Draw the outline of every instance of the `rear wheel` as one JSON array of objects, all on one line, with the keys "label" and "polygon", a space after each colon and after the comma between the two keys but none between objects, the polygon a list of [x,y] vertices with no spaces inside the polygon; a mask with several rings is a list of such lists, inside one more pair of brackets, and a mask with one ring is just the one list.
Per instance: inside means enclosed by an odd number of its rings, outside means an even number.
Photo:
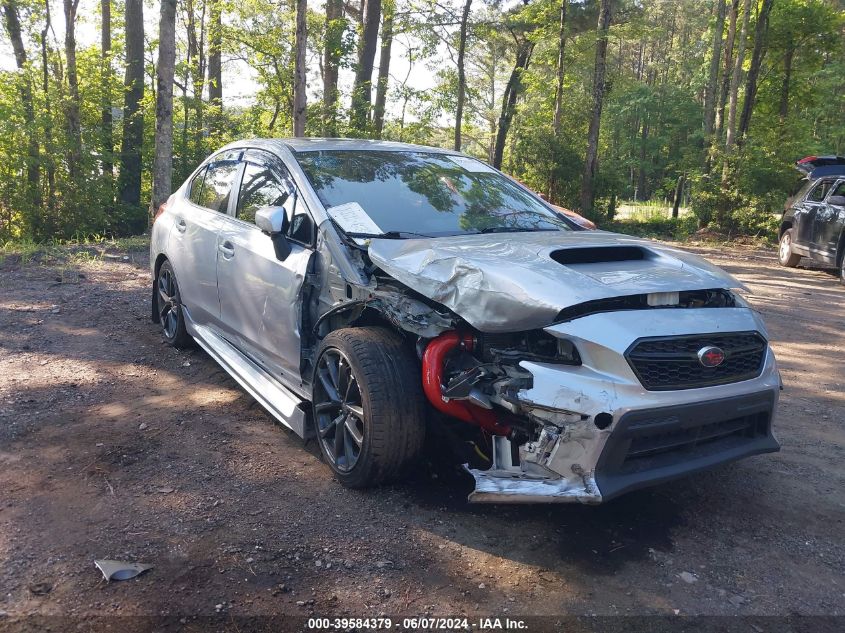
[{"label": "rear wheel", "polygon": [[332,332],[321,343],[314,375],[313,416],[319,446],[323,457],[343,486],[361,488],[384,483],[404,473],[420,454],[425,434],[425,412],[419,366],[416,357],[404,346],[400,336],[384,328],[350,328]]},{"label": "rear wheel", "polygon": [[792,230],[791,228],[784,231],[780,240],[778,255],[778,260],[781,265],[787,267],[796,267],[801,259],[801,255],[795,254],[792,249]]},{"label": "rear wheel", "polygon": [[162,329],[162,333],[167,343],[177,348],[183,348],[191,345],[192,339],[186,330],[184,317],[178,285],[175,274],[169,261],[163,261],[156,279],[156,293],[155,297],[158,316]]}]

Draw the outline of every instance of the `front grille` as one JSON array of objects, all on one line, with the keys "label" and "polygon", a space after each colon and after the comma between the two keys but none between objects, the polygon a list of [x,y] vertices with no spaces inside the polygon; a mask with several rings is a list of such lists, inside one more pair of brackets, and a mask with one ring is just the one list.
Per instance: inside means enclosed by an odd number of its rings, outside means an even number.
[{"label": "front grille", "polygon": [[[761,373],[767,347],[767,341],[757,332],[704,334],[638,339],[625,354],[631,367],[644,387],[651,391],[686,389],[731,383],[754,378]],[[705,367],[699,362],[698,351],[709,346],[716,346],[724,352],[725,360],[717,367]]]}]

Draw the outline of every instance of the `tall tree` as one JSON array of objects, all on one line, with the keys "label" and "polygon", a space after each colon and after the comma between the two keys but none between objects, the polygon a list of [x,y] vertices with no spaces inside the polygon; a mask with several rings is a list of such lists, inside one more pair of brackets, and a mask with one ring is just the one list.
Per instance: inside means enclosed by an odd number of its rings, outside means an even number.
[{"label": "tall tree", "polygon": [[751,5],[751,0],[743,0],[741,29],[737,39],[736,48],[736,54],[731,79],[728,98],[725,138],[725,147],[726,155],[730,154],[735,143],[736,129],[736,118],[738,99],[738,94],[745,54],[746,38],[750,15]]},{"label": "tall tree", "polygon": [[75,27],[79,0],[63,0],[65,23],[65,56],[69,95],[65,109],[65,118],[68,136],[68,146],[67,157],[69,178],[73,186],[79,185],[78,181],[82,152],[79,85],[76,58],[76,48]]},{"label": "tall tree", "polygon": [[350,118],[350,126],[359,133],[365,132],[369,122],[372,92],[372,76],[376,52],[380,17],[381,13],[381,0],[363,0],[361,15],[362,19],[358,47],[358,57],[352,93],[352,98]]},{"label": "tall tree", "polygon": [[560,0],[558,44],[558,55],[556,69],[556,85],[553,120],[553,128],[555,136],[559,136],[561,123],[563,104],[564,64],[564,59],[567,25],[567,9],[569,0]]},{"label": "tall tree", "polygon": [[172,187],[173,125],[173,94],[175,67],[175,30],[176,0],[161,0],[160,10],[158,57],[156,72],[156,111],[155,150],[153,166],[152,194],[150,204],[150,214],[154,214],[170,195]]},{"label": "tall tree", "polygon": [[307,35],[306,28],[307,0],[296,0],[295,52],[293,120],[293,136],[298,137],[305,136],[306,118],[306,57]]},{"label": "tall tree", "polygon": [[223,102],[222,64],[222,42],[223,38],[222,27],[222,0],[209,0],[208,54],[208,87],[209,103],[213,109],[210,125],[213,132],[219,132]]},{"label": "tall tree", "polygon": [[389,72],[394,31],[395,9],[395,0],[383,0],[382,36],[376,87],[376,96],[373,111],[373,128],[375,137],[380,139],[383,131],[386,101],[389,80]]},{"label": "tall tree", "polygon": [[112,72],[111,67],[111,51],[112,47],[111,26],[111,0],[101,0],[101,89],[103,94],[101,108],[102,162],[102,170],[110,196],[113,173],[113,156],[114,152],[111,89]]},{"label": "tall tree", "polygon": [[456,116],[454,132],[454,149],[461,152],[462,146],[462,137],[461,139],[464,106],[466,90],[465,58],[468,28],[468,23],[471,7],[472,0],[465,0],[461,17],[459,35],[457,62],[457,77]]},{"label": "tall tree", "polygon": [[515,111],[518,98],[524,87],[522,77],[529,65],[534,45],[528,38],[518,38],[516,58],[514,66],[504,91],[494,147],[492,165],[498,169],[502,166],[505,145]]},{"label": "tall tree", "polygon": [[[135,26],[126,30],[126,68],[124,84],[125,92],[123,114],[123,133],[120,156],[119,187],[119,200],[124,204],[136,208],[140,206],[141,181],[141,155],[143,140],[143,119],[141,107],[144,91],[144,42],[143,19],[143,0],[126,0],[125,11],[126,24]],[[125,228],[131,230],[141,228],[137,223]]]},{"label": "tall tree", "polygon": [[714,132],[717,91],[724,25],[726,13],[726,0],[716,0],[716,21],[714,26],[708,77],[705,89],[704,104],[704,126],[705,140],[709,145],[709,140]]},{"label": "tall tree", "polygon": [[725,114],[725,109],[728,97],[734,65],[734,58],[733,58],[736,35],[736,28],[740,4],[740,0],[731,0],[730,10],[728,16],[728,30],[725,42],[724,52],[725,51],[721,85],[720,85],[716,101],[717,105],[715,128],[715,133],[717,137],[721,137],[724,128]]},{"label": "tall tree", "polygon": [[47,37],[52,29],[50,5],[50,0],[44,0],[44,10],[45,20],[43,28],[40,33],[41,59],[41,86],[44,102],[44,136],[46,172],[47,178],[47,207],[51,217],[56,207],[56,188],[55,163],[53,149],[53,115],[51,106],[49,74],[49,46]]},{"label": "tall tree", "polygon": [[763,0],[759,11],[755,28],[755,37],[751,63],[747,75],[744,100],[737,133],[737,140],[741,143],[749,128],[757,91],[757,85],[763,58],[766,52],[768,31],[769,17],[774,0]]},{"label": "tall tree", "polygon": [[34,207],[41,206],[40,179],[40,170],[39,166],[40,152],[35,120],[32,85],[28,72],[28,63],[26,50],[23,41],[17,3],[13,0],[3,0],[2,6],[6,31],[11,41],[17,68],[20,72],[19,85],[19,90],[27,133],[27,159],[26,163],[28,196],[26,201]]},{"label": "tall tree", "polygon": [[607,58],[608,35],[612,17],[612,0],[600,0],[599,14],[596,35],[597,39],[593,77],[592,111],[590,119],[584,172],[582,182],[580,198],[580,207],[582,211],[591,212],[593,208],[594,198],[594,179],[597,171],[598,159],[598,144],[603,102],[605,91],[605,78]]},{"label": "tall tree", "polygon": [[337,136],[337,110],[339,65],[342,53],[343,37],[346,26],[343,0],[326,0],[325,11],[325,29],[323,59],[323,108],[322,119],[323,135],[329,137]]}]

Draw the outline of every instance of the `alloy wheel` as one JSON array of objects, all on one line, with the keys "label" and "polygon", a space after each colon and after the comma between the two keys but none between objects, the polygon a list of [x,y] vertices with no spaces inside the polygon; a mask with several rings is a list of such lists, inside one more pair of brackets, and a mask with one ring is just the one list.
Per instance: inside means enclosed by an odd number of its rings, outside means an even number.
[{"label": "alloy wheel", "polygon": [[350,472],[354,467],[362,453],[364,438],[364,412],[359,385],[348,359],[344,353],[335,348],[329,348],[323,353],[318,361],[316,374],[318,379],[315,386],[314,403],[317,430],[324,453],[338,472]]},{"label": "alloy wheel", "polygon": [[178,311],[177,291],[175,279],[171,270],[164,268],[159,275],[157,287],[158,289],[158,312],[163,331],[165,335],[168,339],[172,339],[176,336],[179,316]]}]

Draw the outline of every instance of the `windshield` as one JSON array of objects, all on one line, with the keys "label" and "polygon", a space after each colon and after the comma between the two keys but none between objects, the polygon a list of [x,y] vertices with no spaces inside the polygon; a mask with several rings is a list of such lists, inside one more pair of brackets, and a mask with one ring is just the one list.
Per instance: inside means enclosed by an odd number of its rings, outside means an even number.
[{"label": "windshield", "polygon": [[334,206],[348,209],[349,203],[358,203],[380,233],[403,233],[436,236],[483,232],[538,230],[569,230],[571,225],[518,185],[481,162],[467,157],[409,151],[329,150],[296,153],[296,158],[330,216]]}]

